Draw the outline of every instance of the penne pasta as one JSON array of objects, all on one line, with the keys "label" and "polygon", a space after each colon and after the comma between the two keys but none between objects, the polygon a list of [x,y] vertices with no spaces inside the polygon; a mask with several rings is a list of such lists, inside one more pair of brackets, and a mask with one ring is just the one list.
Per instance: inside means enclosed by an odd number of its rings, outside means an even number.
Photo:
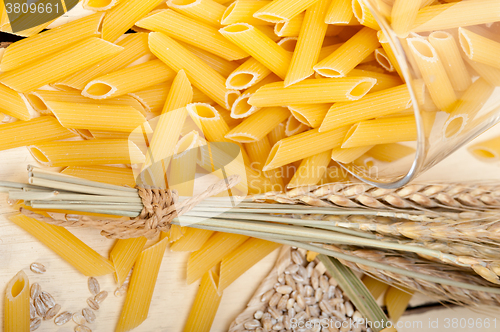
[{"label": "penne pasta", "polygon": [[255,59],[251,57],[242,64],[231,73],[228,75],[226,82],[226,89],[242,90],[246,89],[256,84],[272,73],[272,71]]},{"label": "penne pasta", "polygon": [[224,120],[226,122],[230,129],[232,129],[238,125],[242,122],[242,119],[235,119],[231,117],[230,113],[231,112],[227,110],[218,105],[214,106],[220,115]]},{"label": "penne pasta", "polygon": [[362,278],[363,283],[372,295],[376,301],[377,300],[378,300],[382,294],[384,294],[389,287],[389,285],[377,279],[373,278],[368,275],[364,275]]},{"label": "penne pasta", "polygon": [[360,24],[375,30],[381,30],[375,18],[366,4],[363,0],[353,0],[352,3],[353,13],[355,17]]},{"label": "penne pasta", "polygon": [[460,91],[464,91],[472,84],[472,80],[459,51],[458,46],[454,38],[450,33],[443,31],[435,31],[429,35],[428,39],[430,43],[434,48],[443,63],[444,67],[454,89]]},{"label": "penne pasta", "polygon": [[212,236],[214,232],[209,230],[192,228],[188,227],[183,237],[173,243],[170,247],[170,251],[187,252],[191,252],[196,251],[201,249],[208,239]]},{"label": "penne pasta", "polygon": [[262,25],[264,24],[268,25],[272,23],[258,19],[253,17],[253,15],[256,11],[269,4],[272,1],[248,0],[236,0],[229,5],[223,14],[220,23],[223,25],[228,25],[236,23],[247,23],[253,25]]},{"label": "penne pasta", "polygon": [[161,240],[154,245],[142,251],[135,264],[126,296],[125,302],[120,315],[115,332],[128,331],[138,326],[147,318],[156,282],[162,261],[168,242],[166,236],[162,235]]},{"label": "penne pasta", "polygon": [[294,136],[288,137],[277,142],[272,148],[263,170],[266,171],[303,159],[340,146],[349,128],[348,126],[325,132],[320,132],[316,129],[310,130]]},{"label": "penne pasta", "polygon": [[468,147],[468,151],[476,158],[481,161],[488,162],[494,162],[500,160],[500,137],[496,137],[480,142]]},{"label": "penne pasta", "polygon": [[[30,92],[44,85],[56,82],[62,78],[120,52],[123,48],[97,38],[91,37],[74,44],[61,51],[49,55],[40,60],[13,70],[6,72],[0,74],[0,82],[19,92]],[[59,64],[64,62],[64,67]]]},{"label": "penne pasta", "polygon": [[410,49],[430,94],[433,101],[438,108],[446,112],[450,112],[457,98],[450,80],[443,65],[443,64],[436,51],[429,42],[420,38],[408,38],[407,41]]},{"label": "penne pasta", "polygon": [[254,94],[250,98],[248,102],[251,106],[264,107],[290,105],[296,105],[316,103],[328,103],[357,100],[365,96],[376,83],[376,79],[360,77],[351,77],[347,78],[333,78],[307,79],[285,88],[283,82],[270,83],[262,87]]},{"label": "penne pasta", "polygon": [[28,146],[28,149],[37,162],[45,166],[51,166],[55,167],[64,166],[86,166],[112,164],[121,164],[140,163],[144,161],[144,155],[136,145],[124,139],[102,139],[98,140],[78,141],[67,141],[40,143],[35,145]]},{"label": "penne pasta", "polygon": [[404,76],[403,75],[399,64],[397,60],[394,52],[387,38],[381,30],[377,32],[377,36],[380,44],[384,50],[391,64],[397,72],[399,76],[402,80],[404,80]]},{"label": "penne pasta", "polygon": [[156,7],[164,1],[162,0],[130,0],[126,1],[121,1],[107,12],[104,18],[101,29],[102,33],[102,38],[107,41],[114,42],[123,34],[133,27],[136,22],[150,12]]},{"label": "penne pasta", "polygon": [[317,128],[321,125],[327,113],[331,106],[331,104],[306,104],[302,105],[295,105],[287,106],[293,116],[299,121],[308,127]]},{"label": "penne pasta", "polygon": [[18,121],[0,125],[0,151],[23,146],[45,142],[70,138],[75,136],[72,132],[62,126],[54,117],[48,116],[42,116],[29,121]]},{"label": "penne pasta", "polygon": [[179,13],[203,23],[216,27],[220,27],[222,18],[225,11],[227,7],[215,1],[211,0],[168,0],[167,3],[168,7]]},{"label": "penne pasta", "polygon": [[7,115],[16,118],[20,120],[26,121],[31,120],[32,116],[29,111],[28,104],[25,96],[4,85],[0,84],[0,99],[2,102],[0,105],[0,110]]},{"label": "penne pasta", "polygon": [[199,152],[198,148],[200,143],[199,135],[197,131],[193,130],[193,131],[182,137],[178,142],[174,149],[172,158],[170,171],[168,179],[169,188],[176,190],[180,196],[192,196],[194,192],[195,179],[196,175],[196,164]]},{"label": "penne pasta", "polygon": [[378,48],[379,44],[377,37],[377,33],[375,30],[365,27],[356,34],[332,53],[314,66],[314,70],[319,74],[326,77],[344,77],[364,59]]},{"label": "penne pasta", "polygon": [[116,43],[116,45],[123,47],[123,51],[114,56],[101,61],[91,66],[85,68],[71,75],[65,77],[54,84],[56,87],[65,86],[80,90],[83,90],[90,81],[96,78],[124,68],[143,56],[150,54],[148,46],[148,35],[144,33],[127,34],[125,37]]},{"label": "penne pasta", "polygon": [[366,152],[368,156],[383,162],[393,162],[415,153],[415,149],[411,147],[398,143],[390,143],[388,144],[380,144],[374,146]]},{"label": "penne pasta", "polygon": [[289,112],[286,108],[280,107],[274,107],[270,108],[264,108],[255,113],[247,118],[241,123],[226,134],[225,137],[231,140],[242,143],[248,143],[258,141],[262,139],[289,116]]},{"label": "penne pasta", "polygon": [[439,4],[425,7],[419,10],[414,24],[412,30],[414,32],[419,32],[448,29],[474,25],[494,22],[498,21],[500,14],[500,0],[475,0],[473,1],[462,1],[443,4]]},{"label": "penne pasta", "polygon": [[94,79],[87,84],[82,92],[83,96],[94,99],[104,99],[121,96],[126,94],[169,81],[174,77],[175,73],[171,68],[166,65],[160,60],[157,59],[133,66],[125,68]]},{"label": "penne pasta", "polygon": [[244,23],[237,23],[225,27],[219,30],[222,35],[230,41],[245,51],[280,77],[285,78],[292,56],[289,53],[274,42],[260,30],[251,25]]},{"label": "penne pasta", "polygon": [[115,271],[110,261],[100,255],[63,227],[51,225],[20,214],[8,217],[11,221],[29,233],[65,260],[79,271],[86,276],[100,276],[109,274]]},{"label": "penne pasta", "polygon": [[301,81],[314,74],[313,66],[317,63],[322,45],[327,31],[327,25],[324,21],[325,15],[329,1],[325,0],[319,0],[307,9],[298,39],[297,44],[284,81],[284,86],[287,87]]},{"label": "penne pasta", "polygon": [[165,34],[157,32],[149,34],[149,43],[152,52],[168,66],[177,72],[182,69],[184,70],[191,83],[210,98],[223,107],[226,107],[225,97],[227,90],[225,87],[225,79],[218,73],[201,60]]},{"label": "penne pasta", "polygon": [[220,35],[216,28],[199,22],[198,21],[184,16],[172,10],[164,10],[147,17],[137,22],[136,25],[146,29],[162,33],[178,40],[192,45],[221,57],[227,60],[235,60],[244,58],[248,56],[246,52]]},{"label": "penne pasta", "polygon": [[412,106],[412,99],[405,83],[396,87],[368,94],[360,100],[353,102],[336,103],[331,106],[319,129],[320,132],[324,132],[347,125],[351,125],[357,122],[396,113],[409,108]]},{"label": "penne pasta", "polygon": [[386,52],[382,47],[380,47],[374,51],[375,59],[379,65],[387,71],[389,72],[393,72],[396,70],[395,69]]},{"label": "penne pasta", "polygon": [[119,0],[83,0],[82,3],[82,7],[85,9],[95,11],[105,11],[110,9],[116,5],[118,1]]},{"label": "penne pasta", "polygon": [[244,147],[248,154],[250,162],[250,166],[252,169],[256,169],[260,171],[264,166],[267,158],[271,150],[271,146],[267,137],[265,137],[258,141],[253,142],[249,143],[245,143]]},{"label": "penne pasta", "polygon": [[62,174],[68,175],[94,181],[123,186],[136,187],[136,182],[131,168],[125,167],[99,166],[70,166],[61,171]]},{"label": "penne pasta", "polygon": [[187,273],[187,284],[191,284],[202,277],[207,272],[223,259],[226,256],[248,239],[248,236],[218,232],[211,236],[201,249],[191,253],[188,260]]},{"label": "penne pasta", "polygon": [[253,15],[256,18],[266,21],[276,23],[287,21],[289,21],[315,3],[318,0],[274,0],[269,4],[255,12]]},{"label": "penne pasta", "polygon": [[288,189],[305,186],[309,186],[316,185],[322,178],[331,160],[331,151],[327,150],[318,154],[305,158],[301,161],[300,165],[292,178],[289,182],[287,186]]},{"label": "penne pasta", "polygon": [[467,29],[461,27],[458,29],[459,39],[462,49],[469,59],[473,61],[497,68],[500,68],[500,61],[498,58],[498,54],[500,51],[500,43],[473,32]]},{"label": "penne pasta", "polygon": [[28,277],[22,269],[7,284],[5,288],[4,303],[4,326],[3,331],[8,332],[26,332],[30,331],[30,286]]},{"label": "penne pasta", "polygon": [[285,122],[283,122],[278,125],[268,134],[268,138],[271,145],[272,146],[282,139],[287,137],[285,132],[285,128],[286,126]]},{"label": "penne pasta", "polygon": [[282,37],[297,37],[299,34],[305,17],[305,13],[301,13],[291,19],[283,22],[276,23],[274,27],[274,32],[277,36]]},{"label": "penne pasta", "polygon": [[204,134],[207,140],[213,142],[231,142],[225,136],[230,130],[228,125],[213,106],[206,104],[190,104],[186,106],[186,108],[190,115],[195,121],[200,123]]},{"label": "penne pasta", "polygon": [[171,82],[159,84],[137,91],[129,93],[129,95],[139,101],[146,111],[152,113],[160,113],[163,108],[172,84]]},{"label": "penne pasta", "polygon": [[186,227],[182,227],[178,225],[171,225],[171,227],[170,231],[166,233],[168,238],[169,243],[172,243],[178,240],[183,237],[185,232],[186,232]]},{"label": "penne pasta", "polygon": [[229,61],[214,54],[196,47],[189,44],[180,42],[180,44],[186,48],[189,51],[202,60],[207,64],[213,69],[223,76],[227,77],[238,67],[238,63],[231,61]]},{"label": "penne pasta", "polygon": [[248,103],[248,101],[253,94],[261,87],[267,84],[279,81],[280,79],[275,74],[271,74],[258,83],[249,88],[242,93],[241,96],[236,99],[231,108],[231,117],[238,119],[244,118],[249,116],[253,114],[258,111],[260,107],[253,106]]},{"label": "penne pasta", "polygon": [[372,93],[392,88],[403,84],[402,80],[398,76],[381,73],[369,70],[357,69],[352,69],[347,75],[347,77],[351,77],[355,76],[360,77],[369,77],[377,80],[377,82],[369,92]]},{"label": "penne pasta", "polygon": [[415,141],[417,138],[417,130],[414,116],[406,116],[404,117],[395,117],[362,121],[355,125],[348,131],[342,144],[342,148],[352,148],[362,146],[393,143],[408,141]]},{"label": "penne pasta", "polygon": [[37,34],[25,39],[20,40],[10,45],[6,49],[1,60],[0,69],[3,72],[10,71],[25,65],[68,47],[71,45],[91,37],[97,37],[99,33],[99,27],[103,17],[103,13],[95,13],[95,14],[87,16],[56,28]]},{"label": "penne pasta", "polygon": [[110,105],[103,105],[87,103],[75,103],[50,101],[51,109],[54,115],[64,128],[68,128],[109,131],[132,132],[137,127],[147,122],[144,116],[132,106]]},{"label": "penne pasta", "polygon": [[415,21],[419,10],[421,6],[422,1],[406,0],[395,0],[392,8],[391,15],[391,25],[395,33],[401,38],[406,38],[412,27]]},{"label": "penne pasta", "polygon": [[336,148],[332,149],[331,154],[331,159],[337,162],[342,163],[350,163],[354,161],[362,156],[370,150],[374,146],[365,146],[350,148]]},{"label": "penne pasta", "polygon": [[218,285],[218,293],[222,292],[242,275],[261,260],[270,254],[275,250],[281,246],[280,244],[255,238],[250,238],[223,259],[220,268],[220,277]]},{"label": "penne pasta", "polygon": [[109,258],[113,265],[115,270],[114,275],[116,281],[118,285],[118,287],[122,286],[143,249],[147,241],[146,237],[137,237],[139,238],[118,239],[115,243],[110,253],[110,258]]},{"label": "penne pasta", "polygon": [[496,68],[480,63],[471,60],[466,57],[464,57],[464,59],[476,73],[489,83],[492,85],[496,86],[500,86],[500,69]]},{"label": "penne pasta", "polygon": [[352,0],[332,0],[330,5],[326,13],[325,23],[330,24],[349,24],[354,17],[352,6]]},{"label": "penne pasta", "polygon": [[216,314],[222,297],[222,294],[218,292],[217,287],[219,276],[212,271],[207,271],[203,276],[191,310],[183,330],[183,332],[210,332]]},{"label": "penne pasta", "polygon": [[309,129],[309,127],[299,121],[292,115],[290,115],[287,120],[286,123],[285,128],[285,132],[286,136],[292,136],[300,133],[305,131]]}]

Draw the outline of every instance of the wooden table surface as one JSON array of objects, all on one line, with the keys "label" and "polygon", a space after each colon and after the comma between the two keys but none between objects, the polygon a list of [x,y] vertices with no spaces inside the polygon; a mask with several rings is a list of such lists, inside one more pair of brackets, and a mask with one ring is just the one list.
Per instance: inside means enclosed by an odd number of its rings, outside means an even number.
[{"label": "wooden table surface", "polygon": [[[21,269],[27,273],[31,282],[39,282],[44,289],[54,296],[63,309],[74,312],[86,306],[85,300],[89,295],[85,277],[26,232],[7,220],[5,214],[13,210],[6,204],[6,194],[0,194],[0,291],[2,298],[0,302],[0,321],[3,321],[3,296],[6,283]],[[178,332],[182,330],[198,287],[198,283],[187,286],[185,282],[186,264],[188,253],[171,252],[167,249],[160,271],[151,306],[148,319],[134,331],[153,332]],[[230,323],[244,307],[259,283],[272,267],[277,254],[275,251],[246,273],[225,291],[211,332],[226,332]],[[487,164],[476,161],[465,150],[461,149],[422,176],[421,180],[436,181],[500,179],[500,164]],[[463,309],[447,309],[425,314],[405,316],[402,321],[407,323],[407,327],[399,328],[400,332],[448,330],[443,326],[445,318],[470,318],[479,319],[500,317],[499,313],[490,313],[486,317],[482,311],[474,311]],[[112,294],[115,289],[113,276],[98,277],[101,288],[111,293],[98,312],[96,322],[92,325],[93,331],[105,332],[113,331],[125,297],[116,297]],[[27,178],[26,165],[34,161],[25,148],[19,148],[0,152],[0,180],[25,182]],[[101,254],[107,257],[113,242],[99,235],[97,231],[86,229],[70,229],[73,233]],[[75,324],[69,323],[61,327],[56,327],[52,321],[45,321],[38,331],[72,331]],[[36,275],[29,270],[29,264],[36,261],[44,264],[48,271],[42,275]],[[484,328],[465,328],[449,329],[449,331],[500,331],[500,319],[496,327]],[[496,126],[479,139],[500,135],[500,127]],[[441,318],[439,329],[428,326],[430,318]],[[418,322],[422,322],[422,328],[418,327]]]}]

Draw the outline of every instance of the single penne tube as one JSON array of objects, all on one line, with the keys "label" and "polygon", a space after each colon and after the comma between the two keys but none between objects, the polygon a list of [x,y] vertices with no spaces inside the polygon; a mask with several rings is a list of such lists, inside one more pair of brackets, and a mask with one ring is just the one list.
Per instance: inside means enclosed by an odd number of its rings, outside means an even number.
[{"label": "single penne tube", "polygon": [[340,146],[349,128],[348,126],[339,128],[325,132],[320,132],[316,129],[310,130],[297,135],[285,138],[276,143],[272,148],[263,170],[266,171],[303,159]]},{"label": "single penne tube", "polygon": [[496,22],[500,14],[500,0],[476,0],[474,1],[464,1],[433,5],[425,7],[419,10],[414,24],[412,30],[414,32],[421,32],[439,30],[449,29],[467,26]]},{"label": "single penne tube", "polygon": [[387,73],[381,73],[369,70],[357,69],[357,68],[350,71],[347,75],[347,77],[357,76],[358,77],[369,77],[377,80],[377,82],[369,92],[372,93],[384,90],[398,86],[403,84],[402,80],[398,76],[386,74]]},{"label": "single penne tube", "polygon": [[461,27],[458,29],[459,39],[462,49],[469,59],[495,68],[500,68],[500,60],[497,58],[500,51],[500,43]]},{"label": "single penne tube", "polygon": [[116,5],[118,1],[119,0],[83,0],[82,3],[82,7],[85,9],[95,11],[105,11],[110,9]]},{"label": "single penne tube", "polygon": [[269,4],[272,1],[248,0],[236,0],[228,6],[222,16],[220,23],[223,25],[228,25],[236,23],[246,23],[254,25],[271,25],[272,23],[258,19],[253,17],[253,15],[256,11]]},{"label": "single penne tube", "polygon": [[355,17],[360,24],[375,30],[381,30],[375,18],[366,4],[363,0],[353,0],[352,5],[353,13]]},{"label": "single penne tube", "polygon": [[394,31],[398,36],[405,39],[412,28],[421,5],[421,1],[405,0],[395,0],[392,8],[391,15],[391,25]]},{"label": "single penne tube", "polygon": [[191,253],[188,260],[187,271],[187,284],[191,284],[202,277],[203,275],[218,263],[226,256],[248,239],[248,237],[242,235],[217,232],[209,238],[200,250]]},{"label": "single penne tube", "polygon": [[285,128],[285,132],[286,136],[291,136],[296,135],[310,129],[308,126],[303,123],[299,121],[292,115],[290,115],[287,120],[286,123]]},{"label": "single penne tube", "polygon": [[225,78],[207,65],[207,64],[183,47],[173,39],[162,33],[157,32],[149,34],[149,42],[152,52],[168,66],[178,72],[183,69],[192,84],[222,107],[226,106],[225,98],[227,90],[225,86]]},{"label": "single penne tube", "polygon": [[144,161],[144,156],[140,149],[134,144],[125,139],[102,139],[98,140],[48,142],[29,146],[28,149],[35,159],[43,165],[56,167],[63,166],[84,166],[114,164],[123,164],[140,163]]},{"label": "single penne tube", "polygon": [[[99,38],[91,37],[74,44],[61,51],[56,52],[45,57],[41,60],[33,62],[31,64],[0,74],[0,82],[19,92],[30,92],[44,85],[54,83],[63,78],[82,69],[120,52],[123,48],[105,41]],[[66,64],[63,66],[59,65],[62,63]]]},{"label": "single penne tube", "polygon": [[489,83],[495,86],[499,86],[500,84],[500,69],[496,68],[477,62],[470,60],[467,56],[463,56],[464,59],[476,73]]},{"label": "single penne tube", "polygon": [[326,171],[327,167],[331,160],[331,151],[327,150],[318,154],[302,159],[300,165],[292,178],[287,185],[287,188],[290,189],[303,186],[309,186],[316,185],[321,179]]},{"label": "single penne tube", "polygon": [[341,163],[350,163],[362,156],[370,150],[373,146],[368,145],[370,146],[364,146],[352,148],[336,148],[332,149],[331,154],[331,159],[334,161]]},{"label": "single penne tube", "polygon": [[161,112],[166,100],[172,84],[171,82],[166,82],[168,83],[163,83],[137,91],[129,93],[129,95],[139,101],[146,111],[151,113],[155,113],[157,114]]},{"label": "single penne tube", "polygon": [[396,70],[395,69],[386,52],[382,47],[378,48],[374,52],[375,59],[379,65],[389,72],[393,72]]},{"label": "single penne tube", "polygon": [[282,139],[287,137],[285,131],[286,126],[285,122],[283,122],[278,125],[268,134],[268,138],[271,146],[275,145],[276,143]]},{"label": "single penne tube", "polygon": [[202,60],[207,64],[213,69],[223,76],[228,77],[232,72],[238,68],[238,63],[233,61],[229,61],[221,57],[207,51],[201,49],[192,45],[185,43],[181,42],[179,43],[189,51]]},{"label": "single penne tube", "polygon": [[62,126],[68,128],[94,130],[110,131],[131,132],[137,127],[143,124],[146,120],[144,116],[136,109],[131,106],[111,105],[104,105],[89,103],[82,104],[78,103],[60,102],[52,101],[50,104],[53,113]]},{"label": "single penne tube", "polygon": [[442,62],[454,89],[458,91],[464,91],[472,84],[472,80],[463,60],[456,42],[452,34],[445,31],[435,31],[429,35],[428,39],[432,46],[433,46]]},{"label": "single penne tube", "polygon": [[256,264],[281,246],[280,244],[255,238],[250,238],[235,250],[228,255],[222,260],[220,270],[220,276],[218,286],[218,292],[221,293],[244,273]]},{"label": "single penne tube", "polygon": [[172,10],[163,10],[153,15],[143,18],[135,24],[138,26],[150,30],[163,33],[178,40],[192,45],[221,57],[227,60],[235,60],[244,58],[249,55],[237,45],[232,43],[219,34],[217,28],[201,23],[191,18],[182,15]]},{"label": "single penne tube", "polygon": [[384,50],[387,57],[394,68],[397,72],[400,78],[404,80],[404,76],[403,75],[399,64],[397,60],[394,52],[388,41],[387,37],[384,34],[382,30],[381,30],[377,32],[377,36],[380,44]]},{"label": "single penne tube", "polygon": [[166,65],[161,60],[157,59],[133,66],[125,68],[94,79],[87,84],[82,92],[83,96],[94,99],[104,99],[121,96],[126,94],[169,81],[175,76],[175,71]]},{"label": "single penne tube", "polygon": [[401,159],[407,156],[414,154],[416,150],[414,148],[398,143],[391,143],[387,144],[380,144],[374,146],[365,153],[371,157],[380,161],[387,162],[393,162]]},{"label": "single penne tube", "polygon": [[145,33],[136,33],[126,35],[125,37],[116,43],[116,45],[123,47],[123,51],[114,56],[101,61],[91,66],[85,68],[71,75],[65,77],[54,84],[56,87],[65,86],[80,90],[84,89],[87,83],[96,78],[121,69],[132,63],[136,60],[150,53],[148,45],[148,35]]},{"label": "single penne tube", "polygon": [[318,128],[321,124],[331,106],[330,102],[325,104],[313,104],[295,105],[287,106],[293,116],[299,121],[309,127]]},{"label": "single penne tube", "polygon": [[248,143],[261,140],[263,138],[273,130],[277,125],[286,120],[290,113],[287,108],[279,107],[274,107],[270,108],[264,108],[255,113],[247,118],[237,126],[228,132],[225,136],[228,139],[242,143]]},{"label": "single penne tube", "polygon": [[208,104],[192,104],[188,104],[186,108],[189,114],[197,123],[198,120],[201,125],[204,135],[208,141],[215,142],[229,142],[231,141],[224,136],[230,131],[229,127],[217,110],[217,109],[212,106]]},{"label": "single penne tube", "polygon": [[122,286],[135,263],[142,251],[148,239],[144,237],[138,237],[136,238],[122,239],[118,239],[111,250],[109,259],[113,264],[115,270],[114,274],[115,280],[118,285],[118,287]]},{"label": "single penne tube", "polygon": [[107,11],[102,24],[101,33],[103,39],[107,41],[114,42],[127,31],[134,26],[137,21],[163,2],[163,0],[130,0],[128,1],[119,1],[119,3],[108,11]]},{"label": "single penne tube", "polygon": [[25,332],[30,331],[30,286],[28,277],[22,269],[7,284],[5,289],[4,304],[4,332]]},{"label": "single penne tube", "polygon": [[70,131],[62,126],[54,117],[48,116],[42,116],[29,121],[18,121],[0,125],[0,151],[23,146],[64,139],[76,136]]},{"label": "single penne tube", "polygon": [[17,214],[8,218],[14,223],[29,233],[69,263],[79,271],[86,276],[102,276],[115,272],[112,263],[107,259],[103,257],[63,227],[47,224],[21,214]]},{"label": "single penne tube", "polygon": [[360,100],[353,102],[336,103],[331,106],[319,129],[320,132],[324,132],[347,125],[351,125],[357,122],[396,113],[409,108],[412,106],[412,100],[406,84],[369,94]]},{"label": "single penne tube", "polygon": [[285,50],[274,42],[260,30],[253,26],[245,23],[237,23],[225,27],[219,30],[222,35],[230,41],[242,49],[283,79],[285,78],[292,56]]},{"label": "single penne tube", "polygon": [[103,17],[103,13],[96,13],[69,23],[16,42],[10,45],[6,49],[1,60],[0,66],[0,70],[4,72],[24,66],[38,59],[40,59],[50,54],[63,49],[75,43],[90,37],[96,37],[99,33],[99,26]]},{"label": "single penne tube", "polygon": [[0,105],[0,110],[7,115],[16,118],[20,120],[26,121],[31,120],[32,116],[29,111],[28,104],[25,96],[4,85],[0,84],[0,99],[2,102]]},{"label": "single penne tube", "polygon": [[273,72],[257,60],[251,57],[233,71],[227,78],[226,83],[226,88],[236,90],[243,90],[248,88],[261,81]]},{"label": "single penne tube", "polygon": [[177,190],[178,194],[181,196],[193,196],[196,173],[196,164],[199,152],[198,148],[200,143],[198,131],[193,131],[182,137],[175,147],[171,162],[171,166],[168,178],[169,188]]},{"label": "single penne tube", "polygon": [[262,87],[249,98],[249,105],[260,107],[265,107],[289,105],[296,105],[316,103],[329,103],[347,101],[354,101],[360,99],[367,94],[376,83],[376,79],[361,77],[349,77],[345,78],[333,78],[307,79],[285,88],[283,82],[270,83]]},{"label": "single penne tube", "polygon": [[294,52],[297,45],[298,39],[298,37],[286,37],[278,41],[278,46],[279,45],[287,51],[292,53]]},{"label": "single penne tube", "polygon": [[167,3],[168,7],[186,16],[209,25],[217,27],[221,27],[221,20],[225,11],[227,7],[215,1],[211,0],[168,0]]},{"label": "single penne tube", "polygon": [[363,121],[362,121],[352,126],[346,135],[343,143],[342,144],[342,148],[352,148],[362,146],[393,143],[408,141],[415,141],[417,138],[417,131],[415,117],[413,116],[407,116],[405,117],[395,117]]},{"label": "single penne tube", "polygon": [[267,158],[271,149],[271,146],[267,137],[265,137],[258,141],[253,142],[244,144],[245,150],[247,151],[251,168],[256,169],[260,171],[264,166]]},{"label": "single penne tube", "polygon": [[450,112],[457,98],[450,80],[447,74],[443,64],[434,47],[426,40],[419,38],[408,38],[407,41],[409,47],[431,96],[432,99],[438,108],[446,112]]},{"label": "single penne tube", "polygon": [[377,32],[374,30],[366,27],[361,30],[326,58],[322,60],[314,66],[314,70],[319,74],[326,77],[342,77],[346,76],[348,72],[356,67],[364,59],[379,47],[379,43],[377,37]]},{"label": "single penne tube", "polygon": [[494,162],[500,160],[500,137],[496,137],[480,142],[468,147],[468,151],[476,158],[481,161],[488,162]]},{"label": "single penne tube", "polygon": [[70,166],[61,171],[62,174],[68,175],[94,181],[123,186],[136,187],[136,182],[133,173],[132,169],[127,167],[99,166]]},{"label": "single penne tube", "polygon": [[274,27],[274,32],[277,36],[282,37],[296,37],[299,35],[301,28],[305,15],[305,13],[300,13],[300,14],[296,16],[290,20],[282,22],[276,23]]},{"label": "single penne tube", "polygon": [[260,9],[253,14],[254,17],[265,21],[276,23],[287,21],[289,21],[315,3],[318,0],[300,0],[296,1],[288,0],[275,0]]},{"label": "single penne tube", "polygon": [[218,292],[217,287],[219,280],[218,275],[213,271],[208,271],[204,273],[199,287],[192,307],[183,330],[183,332],[210,332],[214,320],[222,298],[222,293]]},{"label": "single penne tube", "polygon": [[329,3],[327,0],[319,0],[307,9],[295,49],[284,82],[284,86],[287,87],[305,79],[315,73],[313,67],[318,61],[319,55],[327,30],[327,24],[324,22],[325,12]]},{"label": "single penne tube", "polygon": [[155,286],[165,251],[168,244],[167,238],[163,234],[161,240],[152,246],[142,251],[136,261],[127,292],[124,305],[121,312],[115,331],[120,332],[128,331],[138,326],[147,318]]},{"label": "single penne tube", "polygon": [[212,236],[214,232],[209,230],[192,228],[193,227],[187,227],[185,234],[178,240],[173,243],[170,247],[170,251],[187,252],[191,252],[196,251],[201,249],[208,239]]},{"label": "single penne tube", "polygon": [[349,24],[354,17],[352,6],[352,0],[333,0],[330,5],[326,13],[325,23],[330,24]]}]

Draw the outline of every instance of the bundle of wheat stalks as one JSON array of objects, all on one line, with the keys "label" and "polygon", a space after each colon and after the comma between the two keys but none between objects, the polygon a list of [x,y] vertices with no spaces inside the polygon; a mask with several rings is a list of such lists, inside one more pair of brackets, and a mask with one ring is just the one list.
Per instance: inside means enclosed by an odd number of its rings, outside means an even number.
[{"label": "bundle of wheat stalks", "polygon": [[[462,305],[475,306],[479,305],[496,306],[500,305],[500,250],[500,222],[496,216],[500,208],[500,184],[472,183],[412,184],[396,190],[381,189],[358,183],[333,183],[328,185],[294,189],[286,193],[271,192],[246,198],[237,206],[230,206],[230,201],[217,197],[207,198],[183,214],[182,221],[190,223],[190,227],[245,235],[298,247],[337,258],[350,267],[366,273],[389,284],[419,292],[438,300],[446,300]],[[39,217],[44,221],[64,226],[99,227],[94,218],[87,215],[76,218],[78,211],[103,213],[132,217],[140,215],[142,204],[135,188],[123,188],[122,194],[113,191],[119,187],[81,179],[49,172],[31,167],[29,185],[4,182],[0,184],[9,193],[12,200],[23,200],[26,206],[36,209],[72,209],[76,213],[53,219]],[[180,225],[179,218],[174,218],[171,224]],[[36,217],[35,213],[24,210]]]}]

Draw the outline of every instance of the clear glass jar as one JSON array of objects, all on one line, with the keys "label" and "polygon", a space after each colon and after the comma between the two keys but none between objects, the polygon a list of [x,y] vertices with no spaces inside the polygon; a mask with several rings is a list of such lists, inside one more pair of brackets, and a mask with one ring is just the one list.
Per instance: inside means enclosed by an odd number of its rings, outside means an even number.
[{"label": "clear glass jar", "polygon": [[369,151],[364,157],[351,164],[344,165],[352,174],[366,182],[384,188],[394,188],[404,185],[497,123],[500,119],[500,0],[465,0],[461,1],[403,0],[353,0],[353,10],[356,17],[363,25],[379,30],[378,37],[383,47],[377,54],[378,62],[392,71],[397,71],[407,85],[412,101],[411,107],[401,112],[390,116],[414,116],[415,140],[398,143],[402,146],[388,146],[387,151],[379,150]]}]

